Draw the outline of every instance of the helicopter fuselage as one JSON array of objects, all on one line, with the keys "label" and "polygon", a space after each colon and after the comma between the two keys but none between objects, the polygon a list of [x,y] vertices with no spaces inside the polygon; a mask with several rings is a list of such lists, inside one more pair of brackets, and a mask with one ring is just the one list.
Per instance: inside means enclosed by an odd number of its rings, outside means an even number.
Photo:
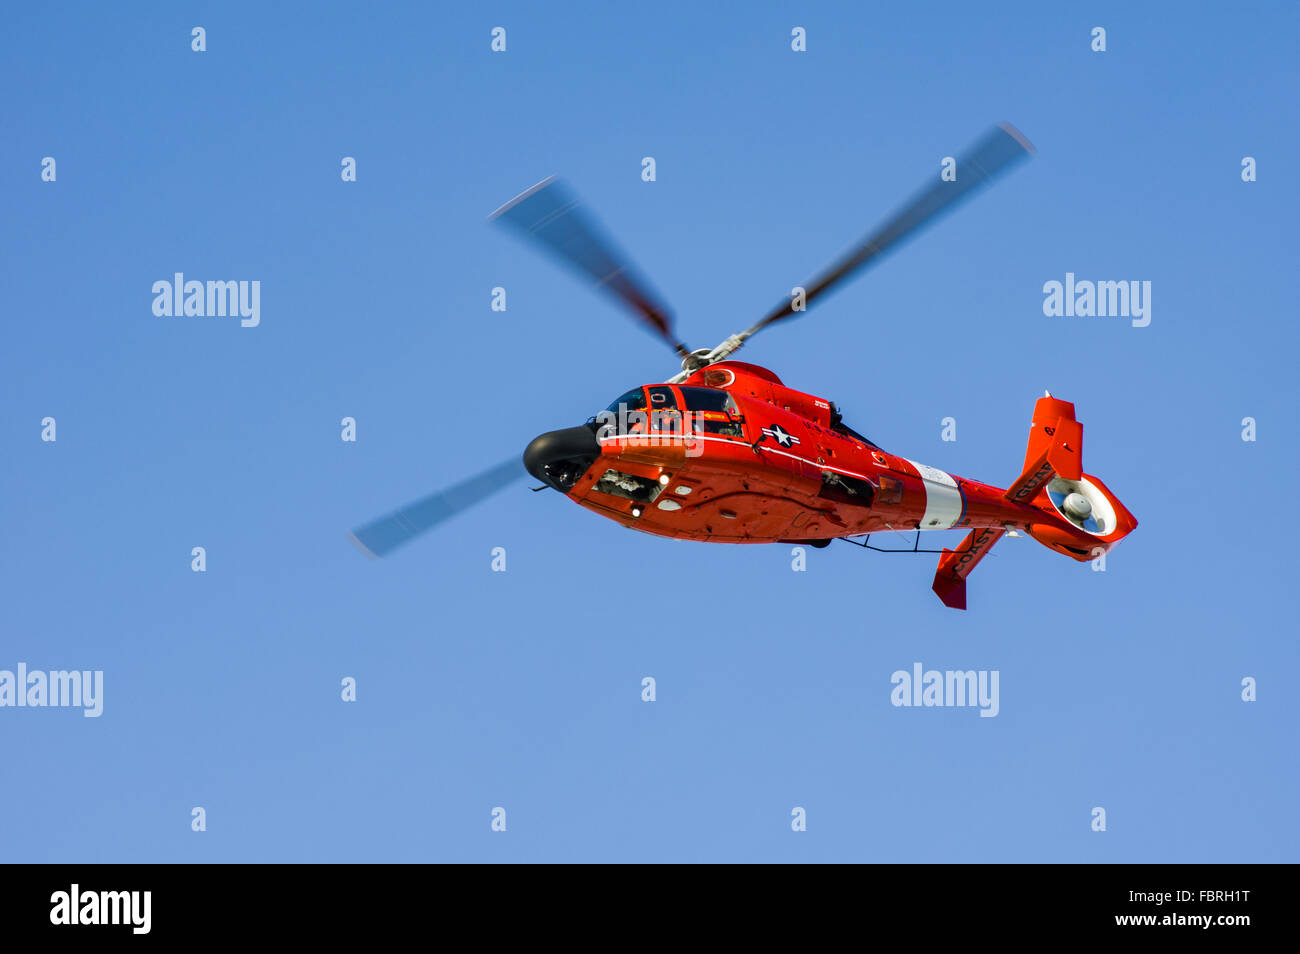
[{"label": "helicopter fuselage", "polygon": [[[1055,513],[1041,486],[1013,501],[1002,488],[964,478],[888,452],[840,424],[830,402],[786,387],[774,373],[754,365],[726,360],[698,370],[679,385],[648,385],[646,407],[616,420],[611,408],[606,421],[593,421],[599,454],[579,476],[558,488],[581,506],[630,528],[669,537],[719,543],[821,542],[864,534],[978,528],[1025,531],[1078,560],[1091,559],[1110,542],[1075,526]],[[726,412],[696,410],[691,396],[699,388],[724,390],[731,398]]]}]

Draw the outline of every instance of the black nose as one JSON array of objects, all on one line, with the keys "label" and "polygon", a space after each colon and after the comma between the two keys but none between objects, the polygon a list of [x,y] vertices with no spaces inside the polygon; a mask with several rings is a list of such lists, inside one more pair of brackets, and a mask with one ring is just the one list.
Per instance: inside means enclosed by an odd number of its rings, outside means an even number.
[{"label": "black nose", "polygon": [[592,428],[587,426],[578,426],[544,433],[535,438],[524,451],[523,462],[529,473],[546,484],[566,493],[600,455],[600,445]]}]

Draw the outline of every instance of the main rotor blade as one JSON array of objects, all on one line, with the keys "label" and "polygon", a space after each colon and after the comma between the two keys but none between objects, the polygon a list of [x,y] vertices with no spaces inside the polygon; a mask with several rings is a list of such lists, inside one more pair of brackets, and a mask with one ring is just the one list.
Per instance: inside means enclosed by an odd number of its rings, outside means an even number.
[{"label": "main rotor blade", "polygon": [[498,491],[503,489],[525,474],[521,461],[517,456],[439,492],[433,493],[353,531],[349,536],[368,556],[383,556],[420,534],[483,501]]},{"label": "main rotor blade", "polygon": [[683,356],[687,353],[684,345],[674,338],[672,314],[649,289],[647,283],[638,276],[629,257],[601,232],[596,224],[582,211],[577,199],[560,180],[553,176],[527,190],[492,213],[491,218],[509,223],[540,243],[572,266],[594,279],[597,286],[618,298],[646,325]]},{"label": "main rotor blade", "polygon": [[[1021,159],[1036,152],[1033,146],[1013,125],[1002,123],[994,127],[965,154],[957,159],[955,181],[939,181],[924,189],[890,219],[807,285],[803,305],[811,305],[815,298],[871,264],[884,253],[912,236],[929,223],[986,185]],[[772,323],[795,314],[794,301],[787,299],[741,336],[746,338]]]}]

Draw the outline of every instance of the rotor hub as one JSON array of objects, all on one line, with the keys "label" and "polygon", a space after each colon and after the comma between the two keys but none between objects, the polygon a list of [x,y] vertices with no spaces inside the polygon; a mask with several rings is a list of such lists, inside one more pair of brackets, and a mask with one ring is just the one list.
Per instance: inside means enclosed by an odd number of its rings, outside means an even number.
[{"label": "rotor hub", "polygon": [[1080,520],[1086,520],[1092,513],[1092,504],[1084,495],[1077,492],[1073,492],[1067,495],[1062,505],[1062,509],[1072,516]]}]

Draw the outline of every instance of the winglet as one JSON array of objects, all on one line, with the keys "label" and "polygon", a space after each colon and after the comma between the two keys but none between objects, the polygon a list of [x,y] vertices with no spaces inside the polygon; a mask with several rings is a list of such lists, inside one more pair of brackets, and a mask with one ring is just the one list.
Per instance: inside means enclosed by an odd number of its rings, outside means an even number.
[{"label": "winglet", "polygon": [[946,607],[962,610],[967,609],[966,596],[966,582],[964,578],[947,578],[937,571],[932,588]]}]

